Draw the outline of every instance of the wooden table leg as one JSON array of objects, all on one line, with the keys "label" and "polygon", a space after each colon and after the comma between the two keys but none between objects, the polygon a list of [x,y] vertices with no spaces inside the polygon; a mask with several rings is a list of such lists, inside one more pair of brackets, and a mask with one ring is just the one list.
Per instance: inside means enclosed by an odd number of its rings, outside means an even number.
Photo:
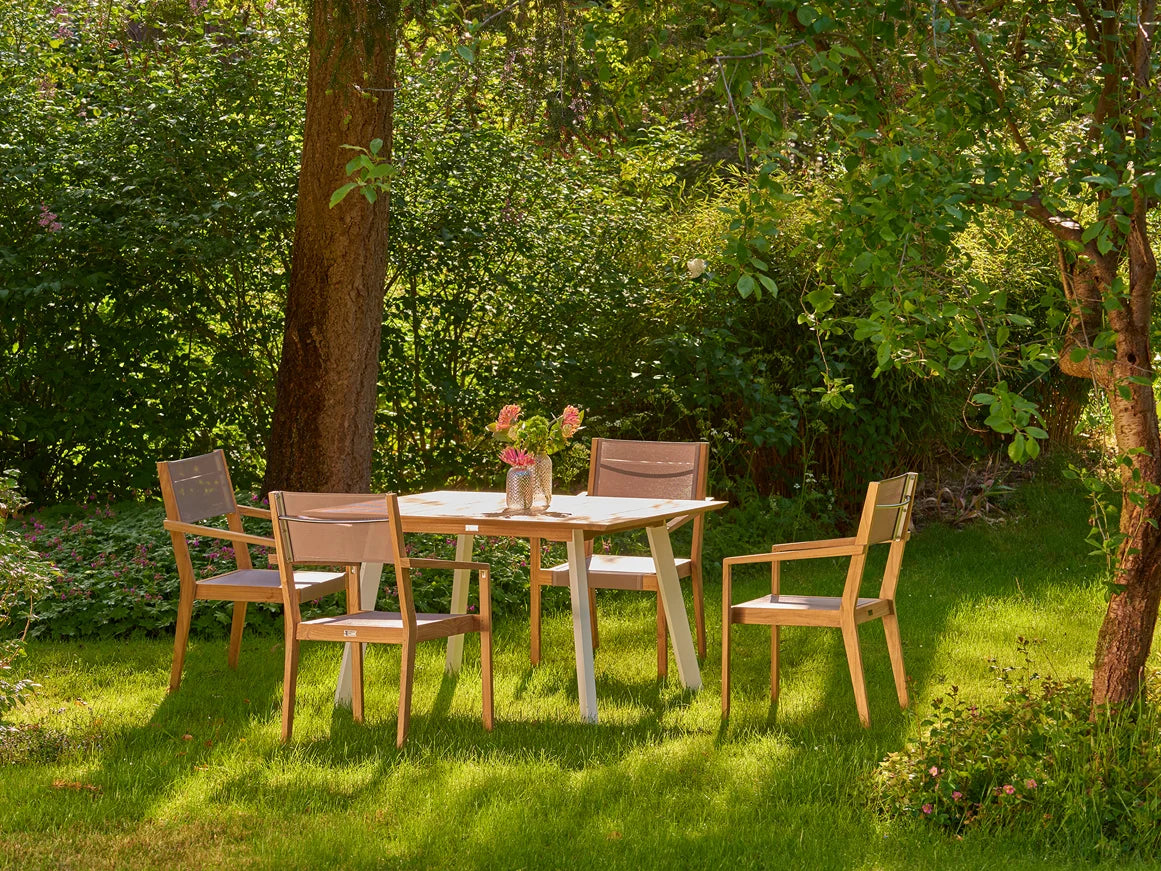
[{"label": "wooden table leg", "polygon": [[579,705],[582,720],[594,723],[598,722],[592,630],[592,617],[589,598],[584,535],[582,531],[576,530],[567,544],[569,571],[569,585],[573,619]]},{"label": "wooden table leg", "polygon": [[655,566],[659,590],[681,681],[685,688],[698,690],[703,686],[687,614],[685,608],[668,530],[662,525],[647,527],[647,533]]},{"label": "wooden table leg", "polygon": [[[453,584],[450,611],[454,614],[466,614],[468,605],[469,571],[456,569],[453,573]],[[464,635],[448,637],[445,670],[449,673],[458,673],[461,667],[464,641]],[[468,562],[472,559],[474,536],[470,534],[460,534],[457,539],[455,561]]]},{"label": "wooden table leg", "polygon": [[[383,563],[362,563],[360,569],[360,594],[359,610],[373,610],[380,586]],[[350,708],[352,704],[351,660],[352,654],[351,644],[347,642],[344,646],[342,662],[335,695],[335,705]]]}]

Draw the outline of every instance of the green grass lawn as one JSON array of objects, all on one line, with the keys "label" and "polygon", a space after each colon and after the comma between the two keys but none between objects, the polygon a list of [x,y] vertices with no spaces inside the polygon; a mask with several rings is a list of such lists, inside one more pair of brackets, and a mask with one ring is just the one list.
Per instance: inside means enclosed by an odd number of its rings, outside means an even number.
[{"label": "green grass lawn", "polygon": [[[884,818],[876,809],[868,775],[884,755],[900,747],[915,730],[914,715],[898,710],[881,628],[874,622],[861,631],[873,727],[859,727],[839,632],[820,629],[784,629],[782,698],[776,712],[768,702],[768,631],[755,626],[735,629],[733,713],[727,728],[720,721],[720,585],[707,585],[710,643],[701,693],[683,692],[675,676],[660,684],[654,676],[652,597],[604,592],[598,599],[602,643],[596,658],[599,725],[579,722],[566,591],[549,600],[542,666],[529,666],[527,621],[501,620],[496,637],[496,728],[489,735],[481,727],[478,642],[469,637],[463,674],[453,678],[442,672],[443,644],[420,647],[411,733],[403,751],[394,748],[399,649],[373,646],[367,658],[367,724],[331,706],[340,646],[304,643],[294,743],[285,748],[278,742],[282,665],[281,637],[248,635],[238,672],[226,668],[226,635],[191,643],[182,690],[166,696],[171,641],[32,644],[26,665],[43,687],[18,717],[95,740],[50,764],[23,763],[0,768],[0,866],[23,868],[187,867],[751,868],[1090,868],[1082,856],[1044,855],[1017,834],[971,832],[958,840],[922,823]],[[1038,667],[1059,677],[1086,676],[1104,604],[1099,564],[1085,554],[1086,510],[1082,494],[1036,482],[1026,487],[1009,522],[957,531],[932,526],[915,535],[905,557],[899,609],[914,712],[921,714],[953,682],[967,698],[994,701],[1000,691],[988,660],[1019,664],[1018,637],[1028,638]],[[840,590],[843,569],[833,564],[787,566],[783,589]],[[769,581],[761,569],[741,576],[737,597],[757,595]]]}]

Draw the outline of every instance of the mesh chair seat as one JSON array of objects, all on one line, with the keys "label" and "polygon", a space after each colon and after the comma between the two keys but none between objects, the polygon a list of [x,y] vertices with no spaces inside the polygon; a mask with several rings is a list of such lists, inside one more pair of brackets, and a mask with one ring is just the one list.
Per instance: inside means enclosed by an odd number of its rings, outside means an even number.
[{"label": "mesh chair seat", "polygon": [[[763,612],[769,614],[770,620],[781,625],[840,625],[843,597],[831,597],[776,594],[769,594],[741,603],[732,605],[731,609],[738,622],[762,623]],[[878,618],[891,611],[893,607],[892,601],[882,598],[859,598],[854,607],[854,615],[856,623]]]},{"label": "mesh chair seat", "polygon": [[[282,602],[280,574],[277,569],[247,569],[232,571],[196,582],[196,598],[202,600],[237,601],[261,601]],[[346,577],[344,572],[298,571],[295,575],[295,587],[300,599],[310,599],[344,590]]]},{"label": "mesh chair seat", "polygon": [[[610,555],[596,555],[586,561],[589,586],[602,589],[655,590],[657,586],[655,567],[653,559],[647,556]],[[545,570],[552,586],[565,587],[569,586],[569,567],[566,562]],[[692,572],[692,559],[680,558],[676,560],[678,578],[688,578]]]}]

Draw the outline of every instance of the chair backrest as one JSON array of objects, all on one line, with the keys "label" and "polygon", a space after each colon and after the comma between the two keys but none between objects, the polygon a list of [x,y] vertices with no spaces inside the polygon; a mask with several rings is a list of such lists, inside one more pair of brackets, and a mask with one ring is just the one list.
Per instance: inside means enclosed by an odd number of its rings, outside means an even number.
[{"label": "chair backrest", "polygon": [[[157,462],[158,475],[167,519],[185,523],[198,524],[208,519],[224,516],[230,529],[236,532],[244,531],[224,453],[219,449],[210,453],[189,458]],[[180,579],[184,590],[191,592],[196,582],[185,535],[179,532],[170,532]],[[252,569],[252,563],[247,546],[239,543],[233,546],[237,568],[241,570]]]},{"label": "chair backrest", "polygon": [[[269,494],[276,550],[286,612],[294,623],[301,619],[298,598],[294,591],[294,565],[346,566],[352,573],[360,563],[394,563],[400,609],[408,632],[414,631],[416,621],[409,574],[403,554],[403,533],[395,494],[361,494],[305,493],[273,491]],[[362,603],[367,610],[375,608],[373,603]],[[357,585],[348,584],[348,597]]]},{"label": "chair backrest", "polygon": [[918,478],[918,473],[910,472],[889,479],[873,482],[869,485],[857,536],[859,542],[867,545],[904,540],[907,536]]},{"label": "chair backrest", "polygon": [[237,505],[223,451],[219,449],[207,454],[173,461],[162,461],[157,464],[160,482],[168,518],[187,523],[197,523],[210,518],[236,513]]},{"label": "chair backrest", "polygon": [[704,498],[707,490],[708,442],[669,442],[596,439],[592,439],[588,493],[595,496],[611,496],[680,499],[689,500]]},{"label": "chair backrest", "polygon": [[869,486],[856,538],[857,543],[863,546],[862,552],[852,558],[843,595],[844,606],[853,608],[857,602],[867,550],[871,545],[889,543],[890,547],[879,592],[879,598],[894,599],[904,550],[909,535],[910,521],[918,479],[918,473],[910,472],[888,479],[872,482]]}]

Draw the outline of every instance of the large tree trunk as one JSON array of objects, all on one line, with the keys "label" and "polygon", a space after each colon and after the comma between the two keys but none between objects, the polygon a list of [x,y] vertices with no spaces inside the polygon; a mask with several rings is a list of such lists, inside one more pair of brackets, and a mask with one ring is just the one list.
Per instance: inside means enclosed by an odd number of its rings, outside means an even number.
[{"label": "large tree trunk", "polygon": [[1152,304],[1157,265],[1147,237],[1145,209],[1138,209],[1125,247],[1129,268],[1129,298],[1107,313],[1108,324],[1116,334],[1115,360],[1102,360],[1095,354],[1080,362],[1071,358],[1072,347],[1089,345],[1102,327],[1103,302],[1113,297],[1112,284],[1122,261],[1116,252],[1105,258],[1091,256],[1067,266],[1062,258],[1061,266],[1066,292],[1073,306],[1073,319],[1060,366],[1067,373],[1090,378],[1107,392],[1121,464],[1123,502],[1118,529],[1122,535],[1114,581],[1116,585],[1097,639],[1092,692],[1093,709],[1130,702],[1139,695],[1161,603],[1161,484],[1161,435],[1153,387],[1154,371],[1151,346]]},{"label": "large tree trunk", "polygon": [[353,155],[343,144],[364,145],[378,137],[384,141],[383,155],[390,158],[398,0],[313,0],[305,129],[284,337],[264,489],[364,492],[369,488],[386,263],[389,203],[385,196],[370,204],[362,196],[352,195],[331,210],[330,195],[348,180],[344,167]]}]

